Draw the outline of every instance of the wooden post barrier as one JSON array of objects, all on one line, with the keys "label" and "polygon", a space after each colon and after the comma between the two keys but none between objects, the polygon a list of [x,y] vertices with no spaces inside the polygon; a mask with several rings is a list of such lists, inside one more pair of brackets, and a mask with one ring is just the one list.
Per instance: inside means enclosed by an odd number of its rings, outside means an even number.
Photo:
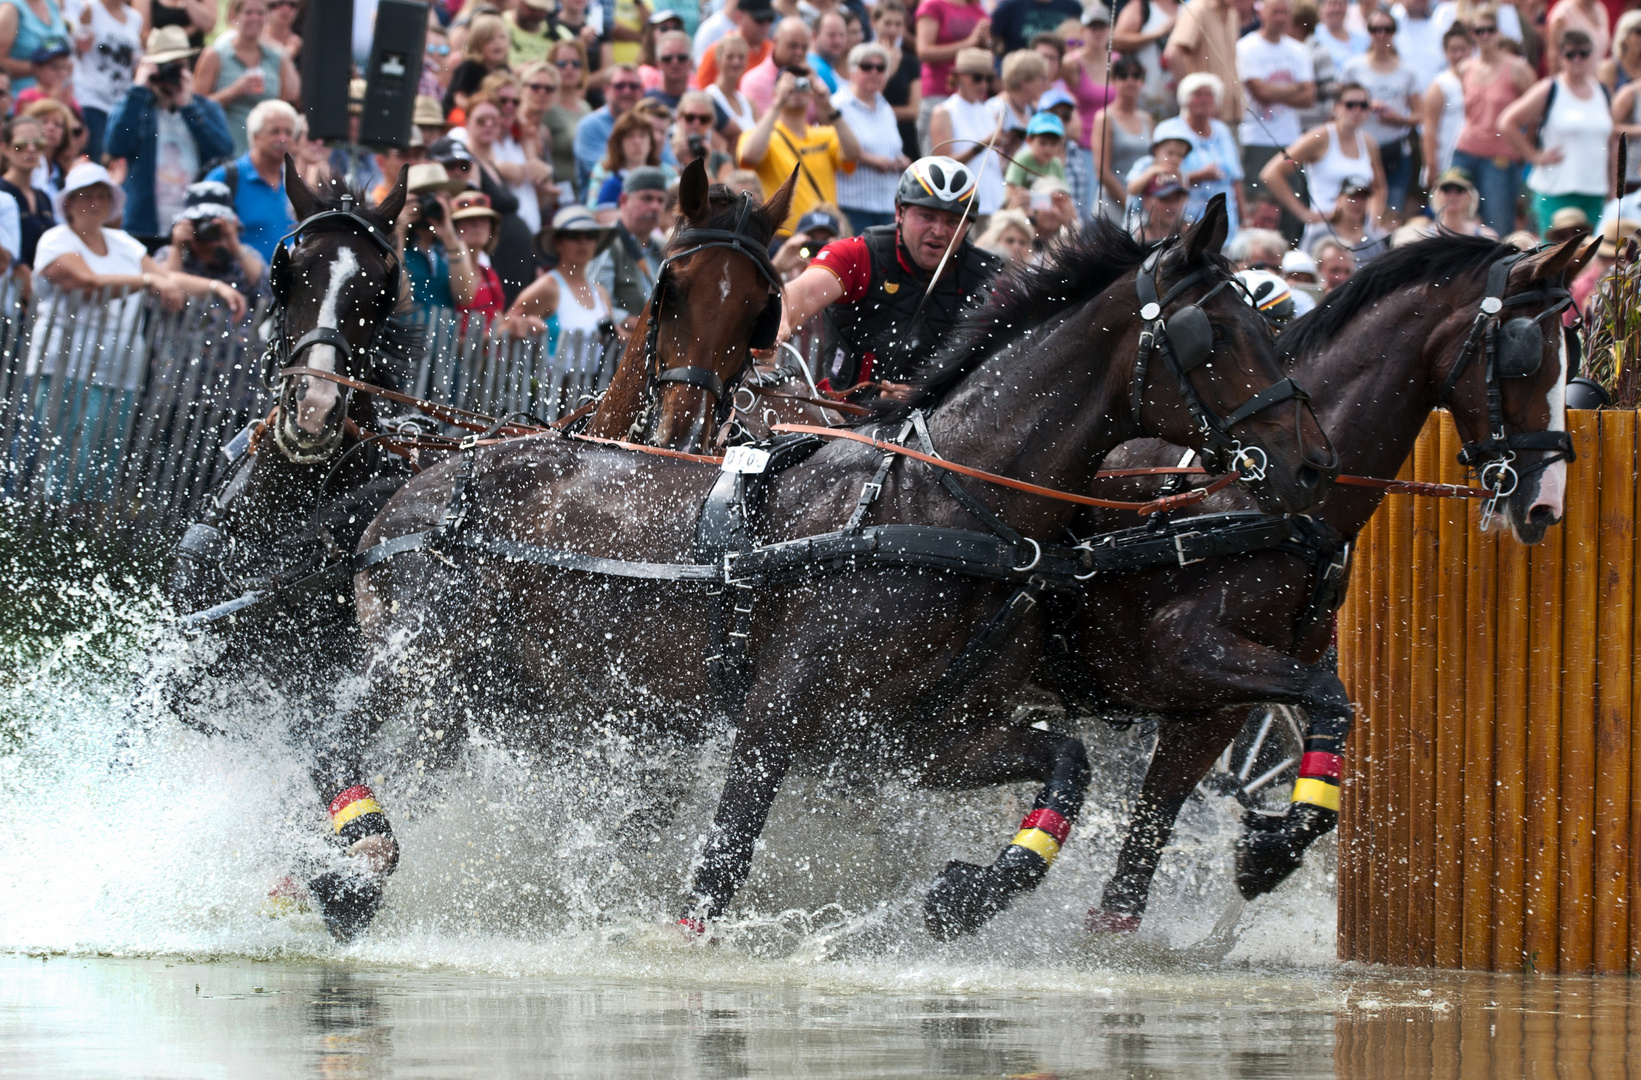
[{"label": "wooden post barrier", "polygon": [[[1641,637],[1636,515],[1641,506],[1641,428],[1633,411],[1571,412],[1567,423],[1579,458],[1569,469],[1564,522],[1529,550],[1499,528],[1482,533],[1477,503],[1389,496],[1358,540],[1349,594],[1338,618],[1340,673],[1358,706],[1346,756],[1340,825],[1338,952],[1342,960],[1507,971],[1618,972],[1641,970],[1641,680],[1633,676],[1633,649]],[[1465,481],[1455,458],[1460,441],[1447,414],[1437,413],[1425,430],[1401,478],[1441,483]]]}]

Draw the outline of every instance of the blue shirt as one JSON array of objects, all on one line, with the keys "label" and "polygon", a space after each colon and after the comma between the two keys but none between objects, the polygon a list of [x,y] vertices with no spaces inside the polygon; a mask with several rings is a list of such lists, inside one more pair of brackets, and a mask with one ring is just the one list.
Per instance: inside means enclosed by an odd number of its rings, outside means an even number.
[{"label": "blue shirt", "polygon": [[838,76],[828,61],[817,53],[811,51],[807,56],[807,64],[816,75],[826,84],[829,94],[836,94],[840,85]]},{"label": "blue shirt", "polygon": [[615,119],[607,104],[589,113],[578,122],[575,133],[574,148],[577,170],[575,181],[578,192],[584,192],[592,170],[605,155],[610,134],[614,127]]},{"label": "blue shirt", "polygon": [[427,250],[415,245],[407,245],[402,263],[410,280],[414,304],[425,312],[438,308],[450,309],[456,307],[451,292],[449,263],[442,245],[434,242]]},{"label": "blue shirt", "polygon": [[1225,194],[1229,219],[1228,239],[1235,236],[1240,224],[1234,189],[1242,179],[1241,152],[1229,127],[1219,120],[1210,120],[1210,135],[1205,138],[1196,134],[1183,118],[1177,116],[1157,123],[1152,136],[1152,145],[1165,138],[1182,139],[1193,147],[1182,162],[1182,173],[1191,173],[1216,164],[1221,172],[1221,179],[1204,181],[1190,186],[1184,214],[1185,220],[1193,222],[1200,219],[1212,197],[1217,194]]},{"label": "blue shirt", "polygon": [[[285,190],[282,176],[278,188],[270,186],[257,172],[248,152],[233,161],[238,173],[237,188],[234,207],[241,223],[241,241],[259,252],[265,260],[271,260],[279,239],[295,227],[296,223]],[[208,180],[226,181],[226,166],[218,166],[207,175]]]}]

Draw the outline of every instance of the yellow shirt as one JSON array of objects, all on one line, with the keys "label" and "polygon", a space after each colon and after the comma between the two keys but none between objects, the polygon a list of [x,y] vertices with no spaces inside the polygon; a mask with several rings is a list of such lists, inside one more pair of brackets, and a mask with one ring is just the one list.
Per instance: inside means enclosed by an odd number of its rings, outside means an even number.
[{"label": "yellow shirt", "polygon": [[[614,8],[614,24],[635,32],[642,30],[648,11],[640,6],[635,0],[616,0]],[[612,63],[638,64],[640,57],[641,45],[640,41],[611,41],[611,55]]]},{"label": "yellow shirt", "polygon": [[[788,217],[779,231],[783,235],[790,235],[800,218],[821,203],[836,204],[836,175],[838,171],[853,172],[853,164],[843,162],[840,142],[834,128],[826,125],[811,125],[804,136],[799,137],[781,121],[777,120],[764,159],[755,168],[767,200],[788,179],[801,157],[805,169],[799,173]],[[740,137],[737,158],[744,147],[752,132],[744,132]]]}]

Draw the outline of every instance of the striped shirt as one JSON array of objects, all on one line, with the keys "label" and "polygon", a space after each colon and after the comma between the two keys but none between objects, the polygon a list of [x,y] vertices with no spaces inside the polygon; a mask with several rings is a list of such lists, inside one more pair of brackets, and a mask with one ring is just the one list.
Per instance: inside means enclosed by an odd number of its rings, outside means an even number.
[{"label": "striped shirt", "polygon": [[[862,153],[894,159],[902,154],[902,140],[892,108],[881,93],[870,108],[858,98],[851,88],[845,87],[832,96],[832,104],[840,111],[859,141]],[[839,175],[837,186],[838,206],[876,213],[893,213],[895,196],[900,178],[899,171],[881,171],[859,164],[852,174]]]}]

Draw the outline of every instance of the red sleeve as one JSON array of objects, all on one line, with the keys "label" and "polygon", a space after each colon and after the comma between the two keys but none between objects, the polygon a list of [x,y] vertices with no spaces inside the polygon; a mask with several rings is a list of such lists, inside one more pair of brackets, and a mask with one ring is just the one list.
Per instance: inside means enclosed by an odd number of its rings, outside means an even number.
[{"label": "red sleeve", "polygon": [[871,274],[870,255],[863,237],[851,237],[833,241],[827,245],[815,256],[810,265],[825,268],[837,277],[843,289],[839,302],[844,303],[857,302],[865,297],[870,286]]}]

